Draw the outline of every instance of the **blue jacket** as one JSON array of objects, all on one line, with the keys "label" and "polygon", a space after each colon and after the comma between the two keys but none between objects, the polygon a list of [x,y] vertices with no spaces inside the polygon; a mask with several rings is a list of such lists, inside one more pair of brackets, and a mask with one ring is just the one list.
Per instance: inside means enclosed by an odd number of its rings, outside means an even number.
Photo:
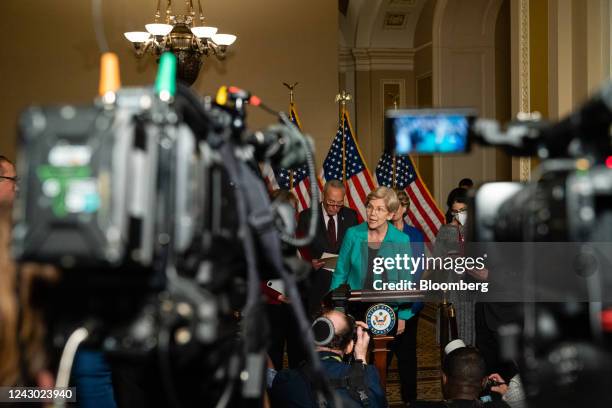
[{"label": "blue jacket", "polygon": [[[273,407],[294,408],[315,408],[319,406],[314,399],[310,385],[306,377],[296,369],[280,370],[275,376],[270,393],[271,402]],[[378,373],[374,366],[368,364],[365,368],[365,382],[368,388],[367,391],[370,407],[375,408],[384,408],[388,406],[386,399],[385,392],[381,385]],[[319,352],[323,369],[328,378],[341,378],[347,376],[350,368],[349,364],[337,360],[336,354],[329,352]],[[335,389],[343,401],[349,401],[354,402],[345,389]]]},{"label": "blue jacket", "polygon": [[[424,235],[419,229],[408,224],[404,222],[403,232],[409,236],[411,244],[412,254],[416,257],[425,256]],[[414,314],[418,313],[424,306],[423,302],[414,302],[411,309]],[[422,268],[419,268],[414,275],[414,280],[417,281],[419,280],[423,272]]]},{"label": "blue jacket", "polygon": [[[344,238],[330,286],[331,291],[346,282],[353,290],[362,289],[366,273],[374,273],[370,271],[366,271],[368,267],[368,226],[366,222],[348,229]],[[389,223],[387,232],[383,240],[383,244],[378,252],[376,257],[395,258],[396,254],[412,256],[412,252],[409,237]],[[387,282],[398,282],[402,280],[414,280],[410,270],[391,268],[386,270]],[[406,321],[415,314],[410,308],[399,309],[398,318]]]}]

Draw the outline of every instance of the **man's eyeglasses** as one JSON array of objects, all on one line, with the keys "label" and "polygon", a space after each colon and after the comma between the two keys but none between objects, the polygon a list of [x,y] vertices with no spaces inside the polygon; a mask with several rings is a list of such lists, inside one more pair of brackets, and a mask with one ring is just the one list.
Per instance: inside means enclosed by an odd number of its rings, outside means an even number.
[{"label": "man's eyeglasses", "polygon": [[330,207],[342,207],[344,206],[344,202],[339,202],[329,201],[325,201],[326,205]]},{"label": "man's eyeglasses", "polygon": [[3,179],[10,180],[17,184],[19,182],[19,178],[16,176],[0,176],[0,179]]},{"label": "man's eyeglasses", "polygon": [[469,210],[466,208],[462,208],[464,209],[456,210],[451,210],[451,214],[456,215],[458,214],[467,212]]}]

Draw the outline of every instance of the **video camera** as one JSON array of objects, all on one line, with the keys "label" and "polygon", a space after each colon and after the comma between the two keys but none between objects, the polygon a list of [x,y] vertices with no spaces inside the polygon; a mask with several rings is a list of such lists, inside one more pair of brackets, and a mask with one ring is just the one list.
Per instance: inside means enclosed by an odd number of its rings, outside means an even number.
[{"label": "video camera", "polygon": [[[535,173],[535,181],[527,183],[505,182],[484,183],[473,195],[468,226],[469,242],[488,243],[480,247],[495,248],[496,243],[520,243],[524,249],[523,269],[514,272],[513,279],[527,292],[535,294],[538,277],[547,271],[549,277],[556,272],[555,282],[565,280],[562,270],[545,271],[547,259],[537,259],[536,244],[559,243],[575,243],[577,257],[561,266],[573,273],[582,275],[587,297],[581,301],[572,301],[571,287],[566,298],[547,304],[522,301],[522,327],[500,327],[502,352],[507,359],[520,360],[529,398],[539,406],[571,406],[591,401],[601,406],[611,402],[605,384],[612,384],[612,372],[609,361],[612,344],[609,321],[612,289],[612,275],[609,265],[609,244],[612,238],[612,83],[608,83],[590,100],[566,118],[555,124],[544,123],[538,115],[523,114],[503,130],[498,121],[476,118],[472,110],[387,111],[385,122],[387,147],[396,154],[419,153],[467,153],[471,142],[501,148],[514,156],[537,156],[541,162]],[[560,244],[553,258],[564,259],[567,255]],[[497,270],[493,269],[489,276],[495,277]]]},{"label": "video camera", "polygon": [[609,129],[612,122],[612,84],[608,84],[593,98],[577,111],[555,125],[545,123],[538,115],[522,114],[503,131],[498,121],[478,118],[472,109],[389,110],[385,118],[386,150],[400,154],[463,153],[468,152],[472,143],[504,148],[512,156],[536,156],[542,161],[537,174],[539,181],[529,184],[503,182],[484,184],[475,196],[473,241],[612,241],[612,142]]},{"label": "video camera", "polygon": [[[104,351],[110,360],[137,361],[146,372],[151,406],[165,400],[165,406],[191,405],[195,401],[221,401],[218,405],[249,406],[263,397],[266,322],[260,309],[260,281],[271,278],[283,278],[289,297],[298,298],[293,271],[300,268],[299,260],[283,256],[281,238],[288,245],[303,244],[313,237],[314,222],[307,237],[297,240],[277,229],[279,213],[275,213],[257,164],[268,160],[272,165],[293,168],[307,163],[313,180],[315,173],[311,141],[282,113],[275,112],[250,93],[235,87],[222,87],[215,98],[201,98],[176,81],[176,57],[166,52],[161,58],[155,87],[119,88],[118,83],[100,92],[101,97],[89,106],[30,107],[20,117],[19,176],[24,180],[14,211],[13,251],[18,261],[50,263],[63,269],[62,282],[50,292],[45,309],[54,344],[59,347],[86,339],[83,345]],[[259,133],[246,130],[246,105],[259,106],[276,115],[280,122]],[[313,342],[300,302],[291,302],[307,345]],[[117,58],[108,59],[102,70],[101,84],[112,83],[104,76],[118,77]],[[59,366],[69,369],[57,377],[68,379],[75,348],[66,347]],[[318,360],[312,350],[313,368],[318,370]],[[318,192],[315,185],[311,194],[316,203]],[[75,341],[78,326],[83,339]]]}]

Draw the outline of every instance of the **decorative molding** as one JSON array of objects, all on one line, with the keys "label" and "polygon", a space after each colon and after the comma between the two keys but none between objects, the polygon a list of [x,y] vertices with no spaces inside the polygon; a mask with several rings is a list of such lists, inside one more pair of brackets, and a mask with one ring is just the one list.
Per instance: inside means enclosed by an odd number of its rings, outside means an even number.
[{"label": "decorative molding", "polygon": [[338,60],[339,72],[360,71],[385,70],[408,71],[414,70],[414,61],[415,49],[375,48],[354,48],[340,47],[338,51]]},{"label": "decorative molding", "polygon": [[[519,0],[519,67],[519,112],[529,113],[531,111],[530,104],[530,45],[529,22],[529,0]],[[519,161],[519,178],[522,183],[531,180],[531,159],[528,157],[521,157]]]},{"label": "decorative molding", "polygon": [[410,71],[414,70],[414,49],[384,48],[353,48],[352,53],[354,58],[356,71],[389,70],[406,71]]},{"label": "decorative molding", "polygon": [[387,11],[384,18],[383,25],[383,30],[405,30],[408,21],[408,17],[410,13],[404,12],[391,11]]},{"label": "decorative molding", "polygon": [[340,73],[350,72],[355,70],[355,61],[352,52],[351,48],[345,47],[340,47],[338,53],[338,68]]}]

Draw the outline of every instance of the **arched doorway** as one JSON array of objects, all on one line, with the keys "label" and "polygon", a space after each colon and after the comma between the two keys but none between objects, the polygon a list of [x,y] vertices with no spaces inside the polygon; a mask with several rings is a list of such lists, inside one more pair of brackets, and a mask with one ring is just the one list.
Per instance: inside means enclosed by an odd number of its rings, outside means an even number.
[{"label": "arched doorway", "polygon": [[[504,22],[509,30],[509,6],[503,7],[504,0],[437,0],[434,16],[432,42],[433,76],[433,103],[435,107],[474,107],[478,112],[480,117],[494,118],[499,117],[499,104],[504,103],[509,106],[509,93],[504,86],[510,83],[509,67],[500,66],[500,61],[509,61],[509,58],[500,58],[498,54],[496,70],[496,52],[502,47],[505,53],[509,54],[509,31],[505,33],[495,32],[498,21]],[[444,203],[448,192],[455,187],[461,178],[470,176],[476,183],[507,178],[508,171],[503,166],[509,166],[509,162],[505,156],[498,153],[496,149],[474,146],[470,154],[454,156],[438,156],[433,159],[434,194],[439,203]],[[506,77],[500,81],[499,75]],[[500,12],[507,13],[500,17]]]}]

